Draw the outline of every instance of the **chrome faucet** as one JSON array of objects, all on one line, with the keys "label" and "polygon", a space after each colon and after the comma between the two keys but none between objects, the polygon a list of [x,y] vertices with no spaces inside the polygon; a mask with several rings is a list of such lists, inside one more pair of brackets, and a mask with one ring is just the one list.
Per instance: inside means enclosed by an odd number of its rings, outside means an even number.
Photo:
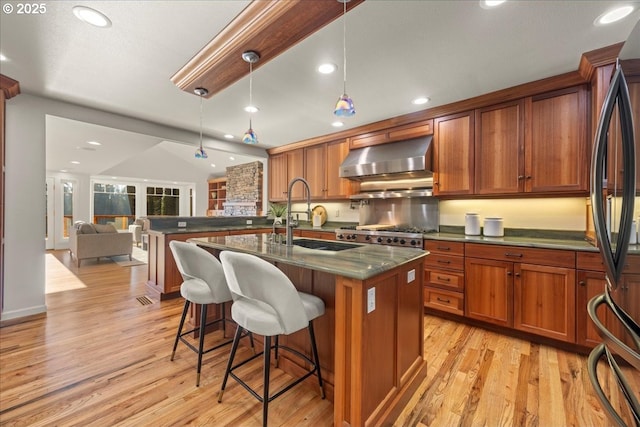
[{"label": "chrome faucet", "polygon": [[286,246],[290,247],[293,246],[293,228],[298,226],[298,221],[293,219],[291,208],[291,202],[292,188],[295,183],[299,181],[303,183],[306,188],[307,192],[307,212],[308,220],[311,220],[310,197],[310,190],[309,186],[307,182],[304,178],[300,177],[296,177],[291,180],[288,186],[287,199],[287,210],[286,233]]}]

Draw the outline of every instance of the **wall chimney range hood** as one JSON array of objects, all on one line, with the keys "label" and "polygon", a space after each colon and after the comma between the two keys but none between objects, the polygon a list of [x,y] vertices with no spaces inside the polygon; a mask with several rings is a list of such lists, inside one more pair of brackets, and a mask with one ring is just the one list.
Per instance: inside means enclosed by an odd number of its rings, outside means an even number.
[{"label": "wall chimney range hood", "polygon": [[424,197],[432,196],[433,181],[431,164],[432,152],[432,135],[393,143],[372,146],[350,151],[340,167],[339,177],[360,181],[361,193],[351,196],[351,199]]},{"label": "wall chimney range hood", "polygon": [[432,135],[388,144],[375,145],[350,151],[340,167],[339,177],[360,181],[373,180],[388,180],[432,176],[431,165],[431,149]]}]

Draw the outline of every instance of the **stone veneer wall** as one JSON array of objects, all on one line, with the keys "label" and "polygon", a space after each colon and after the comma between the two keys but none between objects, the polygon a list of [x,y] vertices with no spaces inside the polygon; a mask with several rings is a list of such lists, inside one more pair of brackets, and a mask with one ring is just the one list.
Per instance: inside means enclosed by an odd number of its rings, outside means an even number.
[{"label": "stone veneer wall", "polygon": [[226,202],[224,204],[224,216],[251,216],[262,215],[262,205],[261,198],[262,194],[263,172],[263,164],[259,161],[248,163],[226,168],[227,184]]}]

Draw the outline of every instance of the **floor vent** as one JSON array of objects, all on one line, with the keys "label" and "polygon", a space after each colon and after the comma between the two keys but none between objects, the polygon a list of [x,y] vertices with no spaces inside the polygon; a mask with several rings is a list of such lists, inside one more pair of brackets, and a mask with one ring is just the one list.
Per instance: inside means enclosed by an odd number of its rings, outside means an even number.
[{"label": "floor vent", "polygon": [[142,297],[137,297],[138,302],[142,305],[146,305],[153,304],[153,300],[146,296],[140,296]]}]

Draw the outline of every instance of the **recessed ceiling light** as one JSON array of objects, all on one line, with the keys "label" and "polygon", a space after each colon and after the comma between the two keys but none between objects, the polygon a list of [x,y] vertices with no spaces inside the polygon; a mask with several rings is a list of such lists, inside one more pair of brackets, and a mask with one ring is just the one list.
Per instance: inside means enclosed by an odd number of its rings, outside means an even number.
[{"label": "recessed ceiling light", "polygon": [[0,61],[7,61],[8,59],[4,54],[0,53]]},{"label": "recessed ceiling light", "polygon": [[87,141],[88,144],[96,146],[98,146],[102,144],[96,141]]},{"label": "recessed ceiling light", "polygon": [[215,168],[216,166],[216,165],[212,163],[211,166],[211,167]]},{"label": "recessed ceiling light", "polygon": [[415,105],[422,105],[428,103],[430,100],[430,98],[426,97],[419,97],[411,101]]},{"label": "recessed ceiling light", "polygon": [[110,27],[112,23],[108,17],[102,13],[94,9],[84,6],[73,6],[73,12],[76,17],[82,21],[95,26],[103,28]]},{"label": "recessed ceiling light", "polygon": [[229,158],[230,160],[234,160],[236,159],[232,156],[230,156]]},{"label": "recessed ceiling light", "polygon": [[60,172],[61,172],[65,173],[69,171],[66,169],[61,169]]},{"label": "recessed ceiling light", "polygon": [[225,134],[224,137],[228,139],[233,139],[234,137],[233,135],[229,134]]},{"label": "recessed ceiling light", "polygon": [[259,111],[258,107],[250,105],[244,108],[245,111],[251,113],[255,113]]},{"label": "recessed ceiling light", "polygon": [[490,9],[498,6],[504,3],[507,0],[480,0],[480,6],[485,9]]},{"label": "recessed ceiling light", "polygon": [[118,178],[115,176],[110,177],[115,180],[116,179]]},{"label": "recessed ceiling light", "polygon": [[336,121],[331,124],[334,127],[341,127],[345,124],[344,123],[340,121]]},{"label": "recessed ceiling light", "polygon": [[148,182],[148,179],[143,179],[143,182]]},{"label": "recessed ceiling light", "polygon": [[624,18],[630,14],[634,9],[632,5],[626,5],[608,11],[599,16],[594,22],[594,25],[606,25],[620,20]]},{"label": "recessed ceiling light", "polygon": [[330,74],[336,71],[338,66],[332,63],[325,63],[318,66],[318,72],[322,74]]},{"label": "recessed ceiling light", "polygon": [[74,161],[76,160],[70,162],[70,163],[78,165],[79,164],[81,163],[78,161]]}]

